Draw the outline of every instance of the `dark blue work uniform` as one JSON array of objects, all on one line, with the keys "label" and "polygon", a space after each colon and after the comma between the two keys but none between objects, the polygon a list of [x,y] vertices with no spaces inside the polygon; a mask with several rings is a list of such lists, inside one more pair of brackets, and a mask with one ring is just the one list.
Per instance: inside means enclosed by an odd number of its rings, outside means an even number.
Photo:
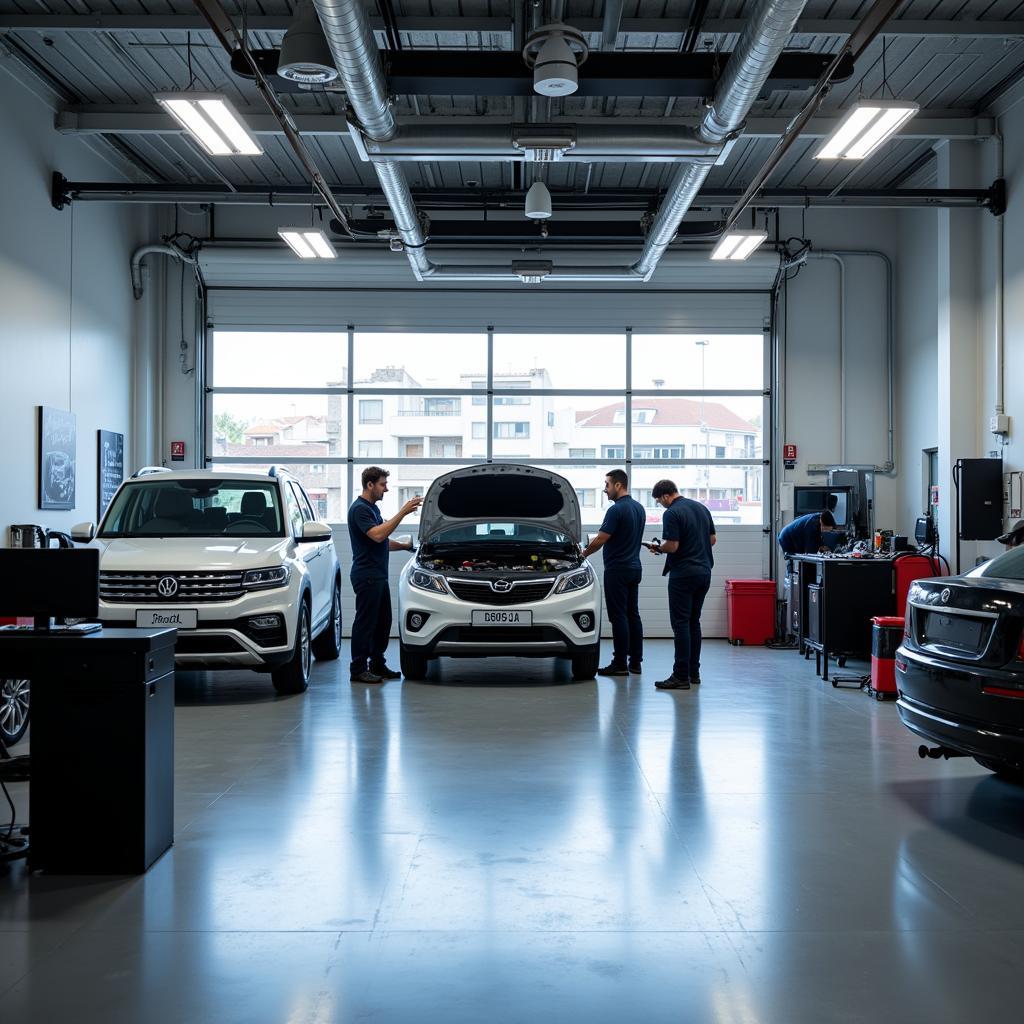
[{"label": "dark blue work uniform", "polygon": [[669,610],[675,645],[673,675],[679,679],[692,679],[699,676],[701,641],[700,617],[704,601],[710,588],[713,564],[712,539],[716,532],[711,512],[702,503],[680,496],[663,513],[663,540],[678,542],[677,550],[667,555],[663,575],[668,575]]},{"label": "dark blue work uniform", "polygon": [[391,599],[388,580],[389,540],[373,541],[366,532],[384,521],[378,507],[360,496],[352,504],[348,513],[348,527],[352,551],[350,577],[355,597],[355,613],[351,634],[351,671],[354,676],[366,670],[368,661],[370,669],[383,666],[392,622]]},{"label": "dark blue work uniform", "polygon": [[606,609],[613,633],[613,663],[618,666],[641,665],[643,653],[643,627],[638,608],[638,593],[642,575],[640,552],[646,520],[646,512],[643,506],[627,494],[615,500],[607,510],[599,532],[610,534],[609,539],[602,548],[604,568],[603,579]]},{"label": "dark blue work uniform", "polygon": [[778,545],[787,556],[795,554],[816,553],[822,545],[822,534],[820,513],[811,513],[795,519],[781,530],[778,536]]}]

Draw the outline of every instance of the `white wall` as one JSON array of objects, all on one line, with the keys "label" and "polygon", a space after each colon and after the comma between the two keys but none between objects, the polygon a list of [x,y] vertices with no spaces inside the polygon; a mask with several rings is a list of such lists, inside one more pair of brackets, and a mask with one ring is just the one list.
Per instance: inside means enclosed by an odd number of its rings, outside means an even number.
[{"label": "white wall", "polygon": [[[97,428],[125,433],[127,463],[133,441],[133,353],[137,315],[129,280],[129,257],[134,245],[151,237],[151,215],[145,207],[83,204],[57,212],[50,203],[51,172],[60,170],[68,179],[107,180],[123,178],[123,170],[91,150],[81,141],[62,137],[53,130],[53,108],[13,77],[30,77],[9,57],[0,53],[0,181],[0,219],[4,226],[0,244],[0,431],[5,443],[4,485],[0,492],[0,544],[6,544],[8,524],[36,522],[66,531],[74,522],[96,519]],[[39,404],[73,411],[77,417],[77,505],[73,511],[44,512],[37,509],[37,468],[36,408]]]}]

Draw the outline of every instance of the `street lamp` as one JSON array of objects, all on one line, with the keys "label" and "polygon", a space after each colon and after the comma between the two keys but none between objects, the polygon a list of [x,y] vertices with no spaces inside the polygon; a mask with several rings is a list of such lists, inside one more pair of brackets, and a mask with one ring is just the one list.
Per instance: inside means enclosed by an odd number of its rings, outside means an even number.
[{"label": "street lamp", "polygon": [[[709,433],[705,418],[704,398],[705,378],[705,363],[706,349],[710,343],[706,338],[695,342],[700,349],[701,355],[701,393],[700,428],[704,436],[705,459],[709,458]],[[705,483],[706,499],[710,501],[709,468],[706,462],[703,468]]]}]

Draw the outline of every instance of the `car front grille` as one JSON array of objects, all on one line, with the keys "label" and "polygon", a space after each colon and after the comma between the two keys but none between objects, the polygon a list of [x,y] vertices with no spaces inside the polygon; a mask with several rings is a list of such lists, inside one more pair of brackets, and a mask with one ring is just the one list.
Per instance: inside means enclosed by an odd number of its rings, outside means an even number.
[{"label": "car front grille", "polygon": [[491,589],[489,581],[470,581],[448,578],[447,582],[454,595],[461,600],[481,605],[496,606],[508,606],[541,601],[549,595],[554,583],[552,578],[517,582],[513,582],[510,591],[496,591]]},{"label": "car front grille", "polygon": [[[237,599],[245,593],[242,583],[243,573],[239,571],[231,572],[105,572],[100,573],[99,595],[101,600],[112,603],[142,603],[163,604],[219,602]],[[172,579],[177,583],[177,590],[171,597],[161,593],[159,587],[161,580]]]}]

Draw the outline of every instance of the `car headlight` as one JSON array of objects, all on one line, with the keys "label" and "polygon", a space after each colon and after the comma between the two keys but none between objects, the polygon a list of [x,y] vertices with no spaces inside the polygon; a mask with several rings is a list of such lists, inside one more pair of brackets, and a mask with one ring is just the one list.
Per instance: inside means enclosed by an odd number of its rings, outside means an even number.
[{"label": "car headlight", "polygon": [[246,590],[257,590],[285,586],[288,582],[290,574],[290,568],[286,565],[263,568],[246,571],[243,576],[242,585]]},{"label": "car headlight", "polygon": [[581,569],[566,575],[561,578],[556,585],[554,593],[558,594],[585,589],[594,583],[594,575],[589,566],[585,566]]},{"label": "car headlight", "polygon": [[410,585],[419,589],[446,594],[449,592],[446,584],[442,576],[422,569],[414,569],[409,576],[409,581]]}]

